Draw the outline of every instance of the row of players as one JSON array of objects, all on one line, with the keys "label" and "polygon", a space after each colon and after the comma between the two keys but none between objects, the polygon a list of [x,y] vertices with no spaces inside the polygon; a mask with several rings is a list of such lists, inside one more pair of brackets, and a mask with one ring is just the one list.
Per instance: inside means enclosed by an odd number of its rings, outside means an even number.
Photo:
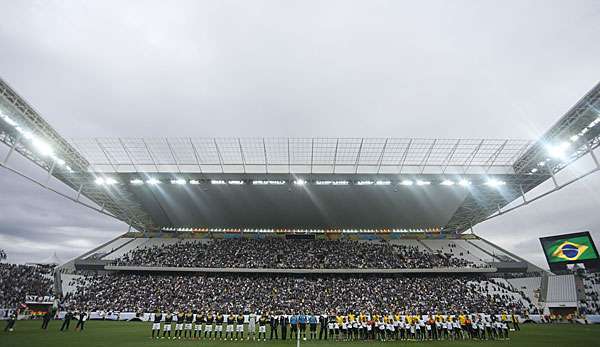
[{"label": "row of players", "polygon": [[[152,338],[171,338],[172,323],[175,322],[175,330],[173,338],[243,340],[245,331],[247,331],[246,340],[267,340],[267,325],[270,329],[270,339],[278,339],[278,330],[281,330],[281,339],[285,340],[289,335],[290,339],[300,338],[307,340],[307,328],[310,339],[359,340],[367,339],[378,340],[413,340],[496,339],[508,339],[509,324],[512,324],[513,331],[520,330],[518,317],[514,312],[509,316],[505,311],[498,315],[490,314],[471,314],[465,313],[445,315],[439,314],[434,315],[374,314],[356,313],[321,315],[299,314],[288,315],[280,314],[247,314],[195,313],[191,311],[174,313],[157,311],[148,318],[152,321]],[[258,335],[255,334],[258,325]],[[161,321],[163,326],[161,335]]]}]

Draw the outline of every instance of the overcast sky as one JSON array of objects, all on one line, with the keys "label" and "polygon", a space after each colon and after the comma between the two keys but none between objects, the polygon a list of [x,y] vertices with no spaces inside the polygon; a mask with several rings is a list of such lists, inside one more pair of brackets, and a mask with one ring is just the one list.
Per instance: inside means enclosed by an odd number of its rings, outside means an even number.
[{"label": "overcast sky", "polygon": [[[536,139],[600,80],[600,1],[226,1],[0,1],[0,75],[31,104],[65,137],[144,136],[218,136],[515,138]],[[10,262],[38,261],[55,251],[66,260],[127,230],[124,225],[53,195],[6,171],[0,169],[0,247],[8,251]],[[600,177],[596,174],[536,203],[477,226],[475,232],[539,264],[545,263],[537,240],[538,236],[590,229],[600,243],[599,197]]]}]

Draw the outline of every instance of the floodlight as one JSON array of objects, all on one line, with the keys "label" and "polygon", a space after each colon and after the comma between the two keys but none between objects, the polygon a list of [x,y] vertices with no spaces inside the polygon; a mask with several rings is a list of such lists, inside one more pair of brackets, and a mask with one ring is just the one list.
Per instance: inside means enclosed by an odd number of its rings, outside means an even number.
[{"label": "floodlight", "polygon": [[191,180],[188,182],[192,185],[198,185],[201,183],[197,180]]},{"label": "floodlight", "polygon": [[36,138],[33,138],[32,142],[34,146],[40,154],[44,156],[49,156],[54,154],[52,147],[43,141]]},{"label": "floodlight", "polygon": [[211,182],[210,180],[211,184],[218,185],[223,185],[227,183],[223,180],[211,180]]},{"label": "floodlight", "polygon": [[560,159],[564,159],[566,156],[566,152],[569,148],[571,145],[567,142],[563,142],[557,145],[550,145],[546,146],[546,149],[549,155],[554,158]]},{"label": "floodlight", "polygon": [[470,181],[465,179],[462,179],[457,183],[461,186],[466,187],[471,185],[471,182]]},{"label": "floodlight", "polygon": [[142,185],[144,183],[143,180],[139,179],[132,179],[134,180],[130,180],[130,183],[134,185]]},{"label": "floodlight", "polygon": [[572,142],[576,142],[579,138],[579,135],[576,134],[576,135],[571,136],[570,139]]},{"label": "floodlight", "polygon": [[400,185],[410,186],[413,185],[413,181],[411,180],[404,180],[400,182]]},{"label": "floodlight", "polygon": [[187,183],[185,179],[173,179],[175,180],[170,180],[171,184],[180,185],[185,185]]},{"label": "floodlight", "polygon": [[372,181],[359,181],[355,184],[360,185],[371,185],[375,183]]},{"label": "floodlight", "polygon": [[96,183],[94,184],[100,185],[104,185],[105,183],[104,179],[100,177],[96,178],[94,182]]},{"label": "floodlight", "polygon": [[506,182],[500,180],[494,179],[488,179],[485,183],[485,185],[492,187],[497,187],[502,186],[506,184]]},{"label": "floodlight", "polygon": [[379,180],[375,182],[375,185],[390,185],[391,183],[391,181],[385,180]]},{"label": "floodlight", "polygon": [[240,180],[229,180],[227,183],[231,185],[243,185],[244,183],[244,181]]},{"label": "floodlight", "polygon": [[4,114],[0,113],[0,118],[1,118],[10,125],[14,127],[17,126],[17,123],[8,116]]},{"label": "floodlight", "polygon": [[538,163],[538,166],[542,166],[541,167],[545,166],[546,162],[545,164],[545,161],[542,161]]},{"label": "floodlight", "polygon": [[343,180],[339,180],[341,181],[332,181],[331,185],[348,185],[349,183],[350,182]]},{"label": "floodlight", "polygon": [[535,173],[539,170],[537,168],[533,168],[532,170],[531,168],[531,173]]},{"label": "floodlight", "polygon": [[450,180],[445,180],[440,183],[442,185],[448,186],[452,186],[456,183]]},{"label": "floodlight", "polygon": [[282,180],[255,180],[251,182],[254,185],[284,185],[286,182]]},{"label": "floodlight", "polygon": [[301,179],[298,179],[294,181],[294,184],[300,186],[302,186],[306,184],[307,182],[305,180]]},{"label": "floodlight", "polygon": [[315,181],[315,184],[318,185],[331,185],[332,183],[332,181],[324,181],[319,180]]},{"label": "floodlight", "polygon": [[146,180],[146,183],[152,185],[157,185],[161,183],[160,180],[159,180],[155,178],[148,178],[150,179]]},{"label": "floodlight", "polygon": [[589,128],[593,128],[595,126],[600,123],[600,117],[596,118],[595,120],[591,121],[587,127]]},{"label": "floodlight", "polygon": [[109,177],[104,179],[104,183],[107,185],[113,185],[119,182],[113,178]]},{"label": "floodlight", "polygon": [[432,184],[431,183],[430,181],[417,180],[416,184],[419,186],[428,185]]}]

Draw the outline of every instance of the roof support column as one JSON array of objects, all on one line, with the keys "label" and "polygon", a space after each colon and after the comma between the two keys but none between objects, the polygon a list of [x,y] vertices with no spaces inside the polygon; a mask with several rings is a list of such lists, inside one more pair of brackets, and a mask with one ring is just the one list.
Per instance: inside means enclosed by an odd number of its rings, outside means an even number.
[{"label": "roof support column", "polygon": [[548,166],[548,170],[551,176],[551,178],[556,189],[560,188],[559,187],[559,186],[556,179],[555,175],[553,171],[553,169]]},{"label": "roof support column", "polygon": [[76,200],[78,203],[82,192],[82,190],[84,186],[85,185],[81,184],[78,190],[76,198]]},{"label": "roof support column", "polygon": [[596,165],[597,168],[600,169],[600,163],[593,150],[589,142],[586,142],[586,145],[587,149],[591,156],[593,160]]},{"label": "roof support column", "polygon": [[52,164],[48,172],[45,185],[48,185],[51,177],[52,177],[53,172],[57,161],[53,160]]},{"label": "roof support column", "polygon": [[21,135],[19,133],[19,135],[14,142],[6,156],[4,160],[3,159],[3,164],[6,164],[14,151],[16,147],[19,143],[21,139]]},{"label": "roof support column", "polygon": [[521,194],[521,196],[523,200],[523,201],[526,205],[528,202],[525,196],[525,193],[523,189],[522,185],[519,185],[520,190]]}]

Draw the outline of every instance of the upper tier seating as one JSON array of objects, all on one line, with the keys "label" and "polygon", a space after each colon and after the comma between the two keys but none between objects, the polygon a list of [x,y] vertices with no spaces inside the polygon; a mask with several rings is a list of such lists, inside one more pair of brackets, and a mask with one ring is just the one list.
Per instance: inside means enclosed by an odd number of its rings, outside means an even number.
[{"label": "upper tier seating", "polygon": [[492,256],[496,259],[502,261],[513,262],[518,260],[503,251],[483,240],[469,240],[469,242],[483,250]]},{"label": "upper tier seating", "polygon": [[417,240],[409,240],[404,242],[335,240],[293,240],[282,238],[254,239],[218,239],[205,241],[166,239],[143,239],[128,244],[103,259],[116,259],[116,264],[123,266],[143,266],[225,268],[303,268],[346,269],[355,268],[374,269],[456,267],[474,267],[474,263],[459,257],[453,256],[451,252],[445,253],[432,252]]},{"label": "upper tier seating", "polygon": [[426,239],[421,241],[434,251],[446,254],[450,254],[455,257],[477,264],[481,265],[495,260],[492,257],[471,244],[466,240],[440,240]]}]

